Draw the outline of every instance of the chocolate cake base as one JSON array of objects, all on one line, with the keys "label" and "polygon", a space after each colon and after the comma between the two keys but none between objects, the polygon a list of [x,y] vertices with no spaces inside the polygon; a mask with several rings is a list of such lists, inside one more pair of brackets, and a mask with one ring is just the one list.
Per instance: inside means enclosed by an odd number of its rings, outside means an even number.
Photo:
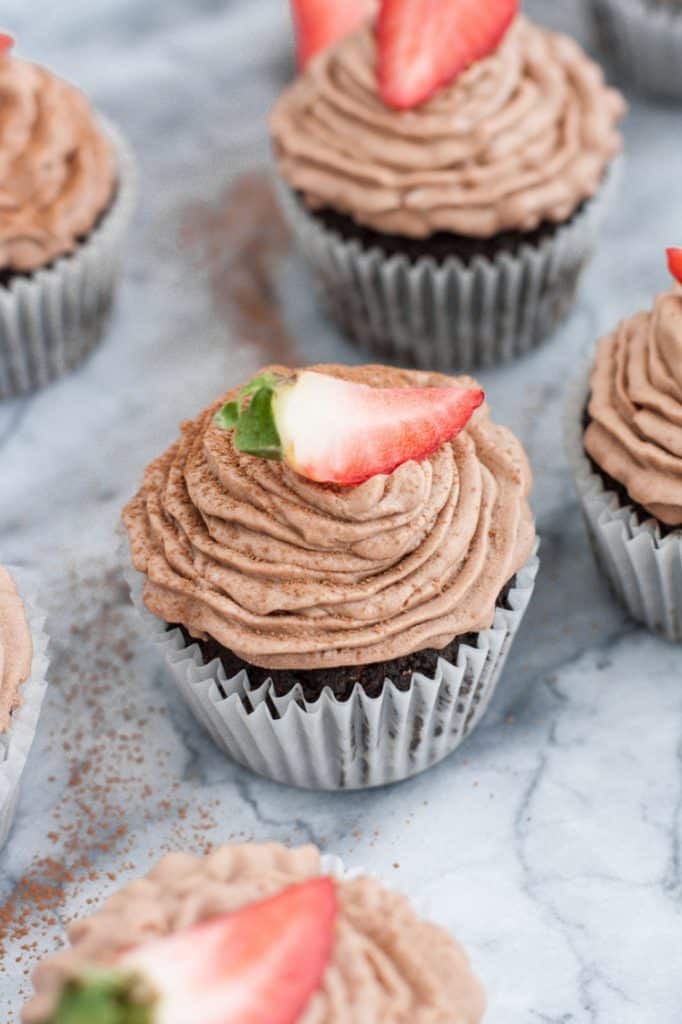
[{"label": "chocolate cake base", "polygon": [[499,233],[489,238],[477,238],[449,232],[438,232],[422,239],[380,232],[360,225],[349,216],[328,208],[312,211],[311,215],[328,229],[347,241],[356,241],[366,250],[378,247],[386,256],[403,255],[413,263],[423,258],[431,257],[439,264],[452,257],[458,258],[467,265],[477,257],[484,257],[493,260],[499,254],[504,252],[516,255],[523,246],[537,247],[579,216],[586,204],[582,203],[568,220],[558,224],[545,221],[531,232],[509,231]]},{"label": "chocolate cake base", "polygon": [[[662,522],[655,516],[632,498],[623,484],[604,471],[585,449],[585,454],[593,471],[602,481],[606,490],[616,493],[622,506],[630,506],[636,515],[639,525],[647,521],[653,521],[658,525],[662,538],[672,533],[681,532],[681,527],[673,527]],[[583,427],[585,433],[591,421],[587,406],[583,414]]]},{"label": "chocolate cake base", "polygon": [[[197,642],[206,664],[217,658],[221,661],[227,677],[232,677],[242,670],[247,670],[252,690],[271,678],[277,696],[283,696],[300,684],[305,701],[314,701],[324,689],[331,690],[339,701],[348,701],[357,682],[370,698],[381,695],[386,678],[390,678],[399,690],[407,691],[414,672],[433,677],[439,658],[455,663],[461,645],[476,646],[478,632],[459,635],[446,647],[440,650],[426,649],[395,659],[374,664],[307,670],[275,670],[258,667],[246,662],[212,638],[196,641],[182,625],[170,625],[169,629],[180,629],[188,645]],[[508,597],[515,584],[516,575],[503,588],[496,603],[499,608],[510,609]]]}]

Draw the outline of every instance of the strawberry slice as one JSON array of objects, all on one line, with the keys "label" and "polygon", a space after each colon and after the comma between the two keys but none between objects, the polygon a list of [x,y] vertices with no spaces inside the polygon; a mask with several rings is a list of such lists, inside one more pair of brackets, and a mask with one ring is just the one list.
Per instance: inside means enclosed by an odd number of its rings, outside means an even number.
[{"label": "strawberry slice", "polygon": [[484,400],[484,391],[453,386],[440,387],[376,388],[343,380],[313,371],[304,371],[289,379],[267,374],[257,377],[241,391],[238,400],[225,405],[216,416],[216,423],[224,429],[235,429],[234,444],[238,450],[261,457],[284,461],[300,475],[316,482],[349,486],[358,484],[378,474],[388,474],[407,461],[422,460],[458,434]]},{"label": "strawberry slice", "polygon": [[241,1024],[297,1024],[319,986],[332,954],[337,906],[336,886],[331,878],[320,878],[288,888],[275,896],[134,949],[120,958],[113,969],[91,971],[67,983],[57,1010],[47,1024]]},{"label": "strawberry slice", "polygon": [[399,109],[409,109],[422,103],[471,65],[496,49],[518,12],[519,0],[383,0],[377,24],[378,74],[380,94],[387,105]]},{"label": "strawberry slice", "polygon": [[666,250],[669,270],[679,283],[682,284],[682,248],[671,247]]},{"label": "strawberry slice", "polygon": [[293,16],[297,40],[298,65],[302,70],[315,55],[339,41],[352,32],[365,20],[371,17],[375,9],[375,0],[291,0]]},{"label": "strawberry slice", "polygon": [[0,32],[0,57],[10,51],[14,45],[15,40],[12,36],[6,33]]}]

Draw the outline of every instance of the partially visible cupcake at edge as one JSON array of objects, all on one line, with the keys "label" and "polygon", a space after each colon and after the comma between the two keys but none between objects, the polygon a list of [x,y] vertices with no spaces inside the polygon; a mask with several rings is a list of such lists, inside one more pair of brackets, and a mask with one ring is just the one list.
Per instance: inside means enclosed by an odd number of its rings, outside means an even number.
[{"label": "partially visible cupcake at edge", "polygon": [[588,382],[581,382],[569,403],[567,425],[569,451],[591,539],[606,576],[633,617],[674,640],[682,641],[682,249],[668,250],[669,266],[678,284],[657,297],[652,308],[626,320],[600,341]]},{"label": "partially visible cupcake at edge", "polygon": [[664,99],[682,101],[682,0],[590,0],[592,10],[605,57],[611,61],[624,81],[632,84],[642,92]]},{"label": "partially visible cupcake at edge", "polygon": [[131,213],[134,189],[134,168],[129,150],[114,127],[97,117],[82,92],[44,68],[13,55],[13,39],[0,34],[0,343],[0,399],[42,387],[82,361],[103,333],[112,301],[124,235]]},{"label": "partially visible cupcake at edge", "polygon": [[222,747],[240,762],[279,781],[317,788],[361,787],[396,781],[430,766],[455,748],[477,723],[486,708],[532,592],[537,567],[534,524],[528,501],[532,475],[522,446],[508,430],[493,423],[476,381],[378,366],[352,367],[326,365],[300,372],[272,366],[183,425],[181,438],[146,470],[143,486],[124,511],[134,567],[133,592],[186,700]]},{"label": "partially visible cupcake at edge", "polygon": [[22,775],[35,734],[46,688],[47,651],[47,638],[44,629],[45,617],[36,605],[33,582],[0,566],[0,847],[5,842],[12,825]]},{"label": "partially visible cupcake at edge", "polygon": [[463,949],[444,929],[419,919],[406,898],[369,877],[337,878],[329,873],[317,849],[311,846],[290,849],[274,844],[246,844],[222,847],[205,858],[183,853],[168,854],[145,878],[129,883],[91,917],[72,923],[68,929],[71,947],[46,958],[34,971],[35,994],[23,1010],[23,1024],[69,1024],[84,1021],[134,1020],[150,1024],[275,1024],[481,1024],[486,1000]]},{"label": "partially visible cupcake at edge", "polygon": [[618,126],[626,110],[622,97],[605,84],[602,72],[573,39],[547,30],[518,14],[514,0],[476,7],[474,33],[469,23],[475,5],[461,0],[442,0],[421,12],[418,33],[409,14],[422,5],[383,0],[377,18],[311,60],[273,108],[271,127],[282,203],[302,250],[317,274],[335,317],[349,334],[374,353],[427,369],[459,369],[511,359],[546,339],[571,306],[581,272],[593,250],[622,142]]}]

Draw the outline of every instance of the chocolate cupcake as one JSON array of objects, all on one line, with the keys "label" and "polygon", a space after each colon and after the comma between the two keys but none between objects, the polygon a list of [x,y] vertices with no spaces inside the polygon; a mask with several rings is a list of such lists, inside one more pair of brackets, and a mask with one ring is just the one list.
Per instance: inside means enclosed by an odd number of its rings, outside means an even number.
[{"label": "chocolate cupcake", "polygon": [[380,16],[378,33],[369,24],[313,60],[275,106],[271,124],[282,203],[303,252],[318,277],[336,319],[351,337],[379,356],[429,369],[463,369],[510,360],[545,340],[572,305],[579,278],[593,248],[613,176],[612,165],[622,146],[617,126],[625,110],[621,95],[605,86],[602,73],[573,40],[546,30],[519,15],[496,46],[422,103],[395,110],[383,81],[385,37]]},{"label": "chocolate cupcake", "polygon": [[605,55],[609,58],[624,81],[630,82],[642,92],[665,99],[682,101],[682,0],[591,0],[595,21]]},{"label": "chocolate cupcake", "polygon": [[80,363],[104,332],[112,301],[125,231],[132,211],[135,178],[130,152],[116,130],[93,113],[85,97],[71,85],[41,67],[11,55],[10,37],[0,40],[0,86],[3,114],[0,124],[0,190],[2,197],[0,220],[0,398],[25,393],[45,385]]},{"label": "chocolate cupcake", "polygon": [[19,793],[20,782],[34,737],[47,685],[46,677],[47,663],[47,638],[44,631],[45,617],[40,611],[35,598],[35,582],[25,570],[13,570],[12,575],[0,565],[0,847],[4,844],[10,830]]},{"label": "chocolate cupcake", "polygon": [[485,406],[472,413],[483,397],[473,380],[379,367],[326,366],[296,373],[281,367],[268,368],[243,391],[235,390],[183,426],[182,438],[147,469],[143,486],[124,511],[134,568],[132,592],[156,641],[162,646],[179,688],[219,745],[241,763],[278,781],[318,788],[355,788],[393,782],[429,767],[456,747],[479,720],[488,703],[533,588],[537,564],[533,521],[527,500],[532,478],[522,446],[509,432],[493,423]]},{"label": "chocolate cupcake", "polygon": [[[590,537],[597,557],[614,590],[634,618],[671,639],[682,641],[682,287],[658,296],[652,309],[626,320],[599,342],[593,368],[579,383],[569,402],[567,417],[568,448]],[[682,250],[671,250],[671,263],[682,283]]]},{"label": "chocolate cupcake", "polygon": [[246,1020],[255,1024],[369,1024],[409,1020],[419,1024],[481,1024],[486,1000],[463,949],[446,931],[419,918],[406,899],[367,876],[344,877],[312,846],[290,849],[274,844],[226,846],[205,857],[181,853],[168,855],[143,879],[133,882],[109,899],[97,914],[69,925],[70,947],[44,960],[34,972],[35,996],[23,1010],[23,1024],[49,1024],[69,1020],[109,1020],[143,1020],[149,1024],[221,1024]]}]

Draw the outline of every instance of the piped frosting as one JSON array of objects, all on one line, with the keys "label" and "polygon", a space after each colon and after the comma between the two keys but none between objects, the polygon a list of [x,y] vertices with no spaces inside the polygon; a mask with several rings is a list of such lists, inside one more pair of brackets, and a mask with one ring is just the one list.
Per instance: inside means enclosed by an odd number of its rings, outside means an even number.
[{"label": "piped frosting", "polygon": [[651,311],[642,312],[620,324],[615,331],[600,341],[591,378],[590,419],[584,438],[586,451],[603,471],[623,486],[633,500],[667,526],[682,527],[682,287],[658,297]]},{"label": "piped frosting", "polygon": [[22,601],[15,584],[8,572],[0,565],[0,735],[10,727],[12,713],[21,705],[21,687],[28,677],[31,669],[32,659],[32,640]]},{"label": "piped frosting", "polygon": [[[443,929],[419,919],[405,898],[366,876],[339,882],[339,911],[334,951],[322,985],[300,1020],[300,1024],[480,1024],[485,1004],[482,989],[472,973],[466,953]],[[68,927],[72,946],[45,960],[34,972],[35,996],[23,1011],[23,1024],[42,1024],[54,1011],[60,988],[69,977],[91,964],[107,965],[117,953],[158,936],[166,935],[220,913],[235,910],[321,873],[320,855],[313,846],[290,849],[274,844],[246,844],[223,847],[205,858],[182,853],[167,855],[146,878],[134,881],[108,900],[100,912]]]},{"label": "piped frosting", "polygon": [[23,272],[35,270],[74,250],[80,238],[88,234],[111,200],[115,184],[115,172],[113,152],[82,93],[45,69],[5,53],[0,59],[0,269]]},{"label": "piped frosting", "polygon": [[607,167],[622,147],[617,125],[626,110],[621,95],[605,85],[601,70],[571,38],[551,32],[519,17],[495,53],[478,62],[424,105],[403,113],[386,107],[377,93],[375,38],[369,25],[316,58],[275,105],[271,124],[277,160],[282,176],[312,210],[327,207],[351,216],[357,223],[387,233],[423,238],[440,230],[485,238],[506,230],[531,231],[542,222],[563,222],[600,188]]}]

